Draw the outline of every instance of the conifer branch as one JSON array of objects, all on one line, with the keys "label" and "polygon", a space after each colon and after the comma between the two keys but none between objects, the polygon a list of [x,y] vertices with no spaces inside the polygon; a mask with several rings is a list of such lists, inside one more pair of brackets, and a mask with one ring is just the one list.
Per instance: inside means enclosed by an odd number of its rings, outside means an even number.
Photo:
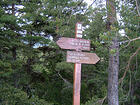
[{"label": "conifer branch", "polygon": [[94,0],[85,11],[84,14],[85,14],[90,7],[97,1],[95,0]]}]

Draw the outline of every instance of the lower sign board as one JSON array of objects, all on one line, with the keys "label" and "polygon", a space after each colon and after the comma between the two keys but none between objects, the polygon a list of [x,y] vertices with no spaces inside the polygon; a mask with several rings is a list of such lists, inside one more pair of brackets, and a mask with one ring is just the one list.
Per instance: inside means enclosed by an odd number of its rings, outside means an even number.
[{"label": "lower sign board", "polygon": [[67,51],[67,57],[66,61],[68,62],[75,63],[80,63],[91,64],[95,64],[101,59],[94,53],[81,52],[73,51]]}]

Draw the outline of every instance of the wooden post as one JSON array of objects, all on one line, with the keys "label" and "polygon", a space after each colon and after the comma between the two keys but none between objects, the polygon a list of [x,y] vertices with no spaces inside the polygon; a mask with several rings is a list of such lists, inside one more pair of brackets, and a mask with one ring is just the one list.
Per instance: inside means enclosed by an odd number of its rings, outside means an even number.
[{"label": "wooden post", "polygon": [[67,62],[75,63],[74,73],[74,77],[73,79],[74,83],[73,88],[73,105],[80,105],[80,97],[81,81],[81,65],[82,63],[89,64],[95,64],[101,59],[94,53],[81,52],[83,51],[81,50],[85,50],[90,51],[90,42],[89,40],[81,39],[82,37],[82,25],[81,23],[77,23],[76,26],[75,31],[76,29],[75,34],[75,38],[67,38],[63,37],[61,38],[56,42],[59,47],[63,49],[72,49],[77,51],[67,51]]},{"label": "wooden post", "polygon": [[80,105],[80,95],[81,81],[81,64],[77,64],[76,62],[74,69],[74,79],[73,92],[73,105]]},{"label": "wooden post", "polygon": [[[80,96],[81,82],[81,64],[75,63],[74,72],[74,76],[73,80],[74,78],[73,89],[73,105],[80,105]],[[82,24],[78,22],[77,24],[76,22],[75,33],[75,38],[82,38]],[[76,51],[81,51],[78,49],[76,49]]]}]

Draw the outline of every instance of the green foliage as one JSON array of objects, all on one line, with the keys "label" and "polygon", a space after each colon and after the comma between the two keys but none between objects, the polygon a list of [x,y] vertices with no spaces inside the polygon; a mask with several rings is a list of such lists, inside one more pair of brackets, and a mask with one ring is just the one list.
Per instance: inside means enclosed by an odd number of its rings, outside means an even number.
[{"label": "green foliage", "polygon": [[42,99],[40,99],[36,96],[29,97],[25,92],[19,89],[17,89],[11,86],[6,84],[2,84],[0,87],[0,94],[1,92],[0,97],[0,104],[5,105],[12,105],[10,104],[15,105],[15,104],[18,105],[54,105],[52,104],[51,104]]},{"label": "green foliage", "polygon": [[2,77],[9,76],[12,72],[12,68],[11,63],[4,61],[0,61],[0,77]]},{"label": "green foliage", "polygon": [[110,55],[111,53],[112,55],[116,53],[116,49],[111,49],[110,51]]},{"label": "green foliage", "polygon": [[[72,105],[73,80],[73,76],[74,64],[69,63],[65,62],[66,55],[66,51],[61,49],[56,45],[56,41],[61,37],[75,37],[75,23],[81,21],[84,27],[83,38],[91,40],[91,53],[96,53],[100,57],[100,61],[95,65],[90,65],[82,64],[81,98],[81,104],[90,105],[96,105],[101,104],[101,100],[106,96],[107,92],[107,81],[109,54],[113,54],[117,51],[113,48],[109,53],[109,46],[115,34],[122,42],[128,40],[127,37],[122,36],[117,32],[120,30],[124,30],[126,35],[131,39],[138,37],[140,32],[139,27],[140,17],[138,17],[135,6],[135,3],[131,2],[117,6],[119,2],[116,3],[116,5],[120,14],[121,18],[118,23],[111,27],[111,31],[107,31],[106,27],[107,17],[107,9],[105,8],[103,3],[96,1],[96,8],[89,7],[87,10],[87,5],[79,0],[76,1],[72,0],[14,0],[2,0],[0,3],[0,83],[3,85],[0,85],[0,104],[5,105],[54,105],[47,102],[51,102],[55,105]],[[136,105],[140,103],[139,95],[140,93],[139,89],[139,85],[140,67],[138,63],[140,60],[140,55],[139,53],[130,61],[130,67],[124,79],[119,88],[120,100],[120,105],[127,105],[133,100]],[[122,43],[120,46],[120,64],[119,79],[123,76],[126,67],[128,63],[129,58],[136,50],[140,44],[140,40],[131,42],[129,46],[126,45],[129,43]],[[103,105],[107,105],[107,101],[105,98]],[[134,94],[129,94],[133,90],[134,90]],[[129,87],[134,85],[133,89]]]},{"label": "green foliage", "polygon": [[7,24],[12,24],[12,25],[16,24],[16,17],[12,15],[2,15],[0,18],[0,22]]}]

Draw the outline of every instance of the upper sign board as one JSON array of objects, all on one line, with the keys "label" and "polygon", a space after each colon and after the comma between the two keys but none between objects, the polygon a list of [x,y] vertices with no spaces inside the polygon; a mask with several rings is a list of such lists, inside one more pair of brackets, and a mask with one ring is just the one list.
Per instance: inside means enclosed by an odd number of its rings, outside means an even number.
[{"label": "upper sign board", "polygon": [[68,49],[79,50],[85,50],[90,51],[90,41],[88,40],[83,39],[69,38],[64,37],[60,38],[57,42],[57,44],[58,44],[60,48],[64,49]]}]

